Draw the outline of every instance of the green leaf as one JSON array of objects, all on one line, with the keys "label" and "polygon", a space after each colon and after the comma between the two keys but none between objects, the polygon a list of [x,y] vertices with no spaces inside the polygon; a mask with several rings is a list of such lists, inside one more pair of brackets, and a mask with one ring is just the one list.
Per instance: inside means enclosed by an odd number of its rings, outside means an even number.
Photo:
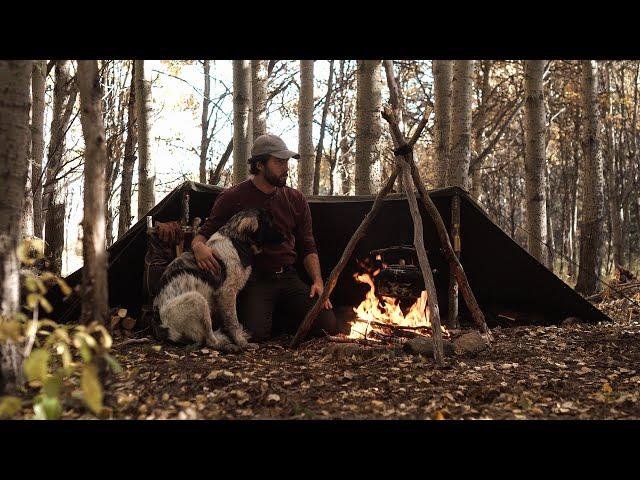
[{"label": "green leaf", "polygon": [[34,349],[24,363],[24,370],[28,381],[39,380],[44,380],[48,373],[48,367],[49,353],[43,349]]},{"label": "green leaf", "polygon": [[35,308],[38,304],[41,297],[41,295],[37,293],[31,293],[27,295],[26,300],[27,306],[30,310],[34,310]]},{"label": "green leaf", "polygon": [[114,357],[107,353],[104,353],[104,357],[107,362],[113,373],[117,374],[122,373],[123,369],[121,365]]},{"label": "green leaf", "polygon": [[61,290],[63,295],[66,297],[72,293],[72,290],[64,280],[60,278],[56,278],[56,282],[57,282]]},{"label": "green leaf", "polygon": [[34,410],[35,414],[34,419],[41,420],[59,420],[62,414],[62,406],[58,398],[45,395],[40,395],[37,403],[34,404]]},{"label": "green leaf", "polygon": [[98,378],[96,365],[85,365],[83,369],[81,380],[81,386],[85,402],[96,415],[99,414],[103,407],[103,394],[102,387]]},{"label": "green leaf", "polygon": [[22,406],[22,402],[20,398],[11,396],[0,397],[0,418],[8,418],[12,417],[21,410]]},{"label": "green leaf", "polygon": [[47,377],[44,381],[42,390],[46,396],[53,397],[59,397],[60,392],[62,385],[62,377],[58,374]]},{"label": "green leaf", "polygon": [[43,296],[42,295],[39,299],[40,304],[44,310],[48,313],[51,313],[53,310],[53,308],[47,299]]},{"label": "green leaf", "polygon": [[88,363],[92,361],[93,355],[90,348],[88,347],[86,343],[82,342],[79,348],[79,351],[82,358],[85,363]]}]

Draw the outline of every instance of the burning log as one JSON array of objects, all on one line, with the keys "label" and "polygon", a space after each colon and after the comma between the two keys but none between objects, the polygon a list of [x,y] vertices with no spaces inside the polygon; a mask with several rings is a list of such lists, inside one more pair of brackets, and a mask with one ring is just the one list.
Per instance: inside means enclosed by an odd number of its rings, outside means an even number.
[{"label": "burning log", "polygon": [[361,338],[363,339],[327,335],[327,340],[334,343],[353,343],[367,346],[386,347],[393,348],[393,345],[389,345],[383,341],[374,339],[366,338]]}]

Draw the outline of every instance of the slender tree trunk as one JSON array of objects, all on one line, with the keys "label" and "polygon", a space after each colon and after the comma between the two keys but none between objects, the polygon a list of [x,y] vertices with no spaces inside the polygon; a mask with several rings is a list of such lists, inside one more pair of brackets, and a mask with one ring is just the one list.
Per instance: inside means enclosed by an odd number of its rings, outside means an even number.
[{"label": "slender tree trunk", "polygon": [[127,122],[127,137],[125,142],[120,197],[118,239],[129,229],[132,218],[131,212],[132,184],[133,173],[136,159],[135,152],[137,141],[136,100],[135,81],[135,74],[132,74],[127,109],[128,113]]},{"label": "slender tree trunk", "polygon": [[298,190],[309,196],[312,192],[314,168],[314,153],[312,133],[313,121],[314,100],[313,96],[314,90],[314,60],[300,60],[300,94],[298,107],[299,127],[299,143],[298,150],[300,154],[300,158],[298,162]]},{"label": "slender tree trunk", "polygon": [[355,195],[371,194],[372,172],[372,164],[379,160],[378,144],[381,134],[380,116],[381,106],[380,71],[381,60],[358,60],[356,112],[357,116],[356,129]]},{"label": "slender tree trunk", "polygon": [[474,60],[456,60],[454,66],[452,105],[451,152],[447,174],[447,184],[461,187],[468,191],[469,183],[468,175],[470,159],[471,115]]},{"label": "slender tree trunk", "polygon": [[595,61],[581,61],[582,69],[582,92],[584,127],[583,147],[584,155],[584,165],[583,201],[582,216],[580,228],[580,253],[579,270],[576,290],[585,295],[590,295],[596,291],[598,284],[598,277],[600,272],[603,211],[603,165],[598,132],[597,91],[597,65]]},{"label": "slender tree trunk", "polygon": [[24,197],[23,210],[21,218],[21,237],[34,237],[34,220],[33,203],[32,180],[32,169],[33,161],[31,149],[31,133],[29,130],[29,136],[28,140],[27,153],[28,164],[27,169],[27,177],[25,182]]},{"label": "slender tree trunk", "polygon": [[433,60],[432,67],[434,79],[435,113],[436,158],[435,181],[435,187],[440,188],[446,186],[446,177],[449,161],[449,149],[451,134],[451,102],[453,71],[452,66],[453,62],[449,60]]},{"label": "slender tree trunk", "polygon": [[[487,116],[487,105],[489,93],[492,64],[492,60],[480,61],[480,69],[482,72],[482,82],[480,90],[480,103],[477,120],[477,127],[474,136],[474,157],[476,158],[481,155],[484,149],[485,131]],[[482,170],[483,161],[472,162],[470,167],[471,193],[474,199],[480,201],[482,192],[481,188]]]},{"label": "slender tree trunk", "polygon": [[327,92],[325,99],[320,128],[320,136],[316,152],[314,171],[313,192],[314,195],[319,195],[319,190],[321,163],[323,151],[323,144],[325,132],[327,116],[331,100],[331,95],[333,87],[333,60],[330,60],[328,81],[327,86]]},{"label": "slender tree trunk", "polygon": [[45,101],[46,71],[46,60],[38,60],[33,63],[32,82],[32,99],[33,97],[31,128],[32,152],[32,173],[31,177],[32,181],[33,201],[34,235],[39,238],[43,238],[44,234],[43,227],[43,217],[42,212],[43,204],[42,191],[43,177],[42,173],[44,156],[44,123]]},{"label": "slender tree trunk", "polygon": [[247,60],[233,60],[233,107],[234,111],[233,118],[233,184],[237,184],[247,179],[248,175],[248,166],[247,161],[250,157],[251,145],[250,119],[251,111],[251,75],[250,62]]},{"label": "slender tree trunk", "polygon": [[201,119],[201,139],[200,152],[199,179],[200,183],[206,183],[206,167],[208,150],[210,141],[209,133],[209,116],[210,94],[210,60],[204,60],[204,92],[203,105]]},{"label": "slender tree trunk", "polygon": [[107,263],[105,241],[105,168],[107,161],[105,132],[101,107],[102,89],[99,79],[97,61],[81,60],[78,63],[78,79],[81,107],[81,121],[85,145],[84,197],[83,232],[83,287],[81,319],[84,324],[89,324],[95,321],[102,325],[107,325],[108,312]]},{"label": "slender tree trunk", "polygon": [[217,185],[219,181],[222,174],[223,169],[227,162],[232,152],[233,148],[233,138],[228,144],[226,149],[218,163],[215,170],[212,170],[210,175],[209,184],[213,185]]},{"label": "slender tree trunk", "polygon": [[[19,297],[19,261],[17,255],[17,249],[20,237],[21,220],[24,198],[24,191],[28,169],[29,132],[30,88],[32,69],[32,61],[0,60],[0,146],[0,180],[3,190],[0,205],[0,323],[10,319],[20,310]],[[22,365],[22,356],[17,345],[11,340],[0,341],[0,394],[6,391],[13,393],[23,382]]]},{"label": "slender tree trunk", "polygon": [[529,253],[542,263],[546,264],[547,258],[545,245],[547,234],[546,189],[546,154],[545,150],[546,120],[543,87],[544,60],[525,60],[525,133],[526,141],[525,168],[526,210],[527,218],[528,242],[527,242]]},{"label": "slender tree trunk", "polygon": [[150,151],[149,140],[151,137],[151,125],[150,118],[152,114],[152,106],[151,83],[145,74],[145,69],[144,60],[135,60],[134,65],[135,87],[136,93],[135,97],[136,103],[138,131],[138,154],[139,158],[138,169],[138,220],[144,218],[148,211],[152,209],[155,204],[155,166],[153,161],[150,156]]},{"label": "slender tree trunk", "polygon": [[348,195],[351,188],[350,184],[349,167],[350,159],[351,155],[346,131],[343,130],[340,141],[338,166],[340,174],[341,184],[341,191],[342,195]]},{"label": "slender tree trunk", "polygon": [[51,126],[51,133],[48,152],[46,183],[44,189],[45,219],[45,238],[46,242],[45,253],[51,262],[50,268],[55,274],[60,274],[62,267],[62,255],[64,248],[65,210],[65,188],[62,180],[56,180],[62,169],[62,160],[66,147],[65,139],[71,113],[76,97],[76,90],[71,86],[70,62],[66,60],[57,60],[55,67],[55,82],[53,98],[53,108]]},{"label": "slender tree trunk", "polygon": [[253,140],[262,135],[267,134],[267,90],[268,68],[268,61],[262,60],[251,60],[252,86],[251,85],[252,96],[252,128]]},{"label": "slender tree trunk", "polygon": [[620,208],[618,200],[617,187],[618,176],[616,166],[617,149],[616,140],[614,135],[613,118],[614,113],[611,100],[612,92],[610,80],[611,75],[610,73],[611,65],[609,62],[604,70],[606,109],[605,121],[606,141],[606,163],[603,168],[606,168],[608,174],[604,177],[607,188],[607,195],[610,218],[610,231],[612,239],[614,256],[614,263],[624,267],[623,249],[624,245],[620,213]]}]

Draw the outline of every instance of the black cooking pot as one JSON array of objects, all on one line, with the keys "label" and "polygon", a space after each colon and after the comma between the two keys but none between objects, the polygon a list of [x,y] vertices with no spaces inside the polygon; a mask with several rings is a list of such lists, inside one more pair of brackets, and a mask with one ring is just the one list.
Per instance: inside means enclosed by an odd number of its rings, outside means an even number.
[{"label": "black cooking pot", "polygon": [[369,253],[375,260],[380,269],[379,273],[374,278],[374,284],[376,291],[376,296],[380,297],[385,296],[392,297],[407,301],[413,302],[421,296],[421,292],[425,289],[422,273],[418,265],[417,254],[414,247],[401,245],[372,251]]}]

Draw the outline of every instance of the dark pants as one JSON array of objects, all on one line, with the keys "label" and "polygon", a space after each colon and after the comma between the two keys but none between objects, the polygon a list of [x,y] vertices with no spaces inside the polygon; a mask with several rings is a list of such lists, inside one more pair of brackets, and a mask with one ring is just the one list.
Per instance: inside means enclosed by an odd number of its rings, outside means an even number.
[{"label": "dark pants", "polygon": [[[279,274],[266,274],[258,272],[253,273],[244,288],[238,296],[237,306],[238,318],[240,322],[251,334],[251,340],[258,341],[267,339],[274,333],[285,333],[294,334],[308,312],[319,298],[316,294],[313,298],[309,297],[310,287],[300,279],[296,271],[287,271]],[[331,335],[338,332],[337,320],[332,310],[322,309],[315,321],[310,336],[322,335],[324,330]]]}]

